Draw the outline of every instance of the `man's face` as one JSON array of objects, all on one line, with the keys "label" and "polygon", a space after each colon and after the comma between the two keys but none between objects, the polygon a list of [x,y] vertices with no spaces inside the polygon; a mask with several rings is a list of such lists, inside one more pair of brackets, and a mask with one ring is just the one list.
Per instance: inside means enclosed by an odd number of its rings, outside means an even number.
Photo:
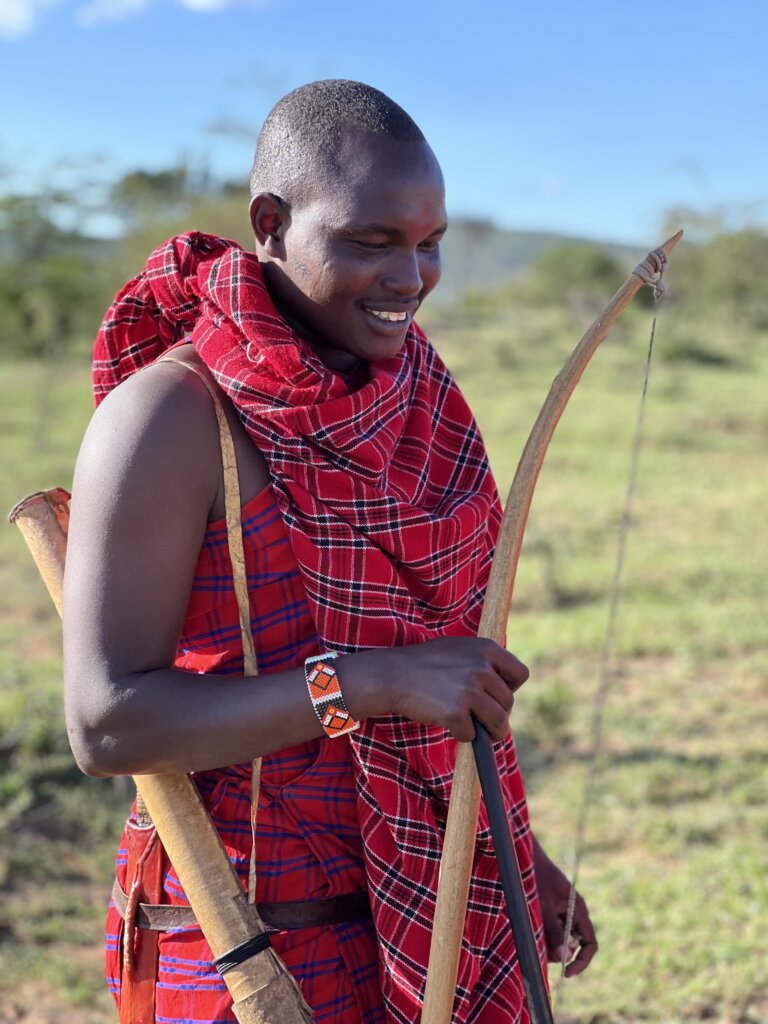
[{"label": "man's face", "polygon": [[280,258],[268,257],[264,273],[274,301],[289,322],[331,368],[343,371],[353,368],[358,362],[390,358],[400,351],[412,318],[424,298],[437,284],[440,274],[439,244],[446,227],[443,178],[435,157],[425,143],[401,143],[375,136],[359,134],[345,138],[339,162],[344,169],[334,185],[318,186],[308,198],[292,207]]}]

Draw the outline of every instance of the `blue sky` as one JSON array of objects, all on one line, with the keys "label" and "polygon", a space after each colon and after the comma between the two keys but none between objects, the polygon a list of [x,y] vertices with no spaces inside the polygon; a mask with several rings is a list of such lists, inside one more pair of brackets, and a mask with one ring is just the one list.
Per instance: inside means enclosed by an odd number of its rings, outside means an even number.
[{"label": "blue sky", "polygon": [[707,212],[721,209],[733,224],[745,219],[768,223],[768,59],[768,5],[757,0],[608,2],[470,2],[324,0],[0,0],[0,87],[3,103],[0,161],[5,187],[32,187],[53,166],[75,165],[101,176],[137,167],[162,168],[182,157],[229,178],[246,178],[258,127],[273,103],[290,88],[318,77],[359,78],[385,90],[416,118],[444,166],[451,212],[491,217],[509,227],[551,230],[642,244],[655,244],[666,210],[683,205]]}]

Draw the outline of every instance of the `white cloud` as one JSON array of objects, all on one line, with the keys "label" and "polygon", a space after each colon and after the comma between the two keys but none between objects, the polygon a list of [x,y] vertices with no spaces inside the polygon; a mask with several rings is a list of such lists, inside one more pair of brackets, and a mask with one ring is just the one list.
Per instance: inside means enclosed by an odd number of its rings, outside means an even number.
[{"label": "white cloud", "polygon": [[[58,5],[62,0],[0,0],[0,37],[17,38],[27,34],[37,28],[45,12]],[[105,21],[115,21],[137,13],[149,7],[155,0],[86,0],[75,12],[75,20],[80,26],[89,27]],[[249,8],[264,8],[270,0],[177,0],[178,5],[190,11],[204,14],[221,12],[234,7]]]},{"label": "white cloud", "polygon": [[55,5],[58,0],[0,0],[0,35],[15,38],[26,34],[34,29],[37,25],[41,14]]},{"label": "white cloud", "polygon": [[213,13],[225,10],[236,6],[258,8],[266,6],[268,0],[178,0],[179,5],[189,10],[204,13]]},{"label": "white cloud", "polygon": [[78,9],[75,16],[78,23],[85,28],[106,21],[120,20],[147,7],[150,0],[91,0],[82,7]]}]

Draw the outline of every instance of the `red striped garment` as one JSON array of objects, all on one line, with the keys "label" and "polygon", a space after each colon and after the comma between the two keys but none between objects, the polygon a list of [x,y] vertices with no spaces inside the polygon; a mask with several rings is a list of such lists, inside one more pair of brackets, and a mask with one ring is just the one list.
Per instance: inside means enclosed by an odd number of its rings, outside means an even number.
[{"label": "red striped garment", "polygon": [[[257,829],[257,901],[318,900],[366,889],[350,744],[343,738],[312,740],[263,758]],[[243,533],[253,633],[260,672],[267,673],[296,667],[317,650],[317,640],[300,577],[282,520],[269,487],[243,508]],[[376,940],[371,921],[272,934],[272,943],[298,981],[318,1024],[380,1024],[384,1021]],[[243,674],[242,643],[224,520],[209,525],[200,553],[175,665],[191,671]],[[196,1024],[200,1022],[235,1022],[227,987],[211,963],[211,952],[198,927],[160,933],[155,1013],[158,1024]],[[196,774],[194,778],[235,869],[247,888],[251,846],[250,806],[251,786],[250,763]],[[123,922],[112,903],[107,918],[107,980],[119,1006],[121,990]],[[174,870],[165,857],[162,901],[176,906],[188,903]],[[126,892],[132,880],[126,878],[127,838],[124,834],[117,859],[117,878]]]},{"label": "red striped garment", "polygon": [[[369,364],[367,381],[351,385],[327,367],[287,325],[270,300],[256,256],[227,241],[196,233],[171,240],[152,254],[145,270],[119,293],[100,330],[94,352],[94,385],[97,403],[110,389],[191,331],[191,341],[237,409],[243,423],[268,462],[276,498],[302,577],[321,650],[352,651],[410,644],[443,635],[475,635],[500,520],[500,507],[481,437],[455,381],[415,323],[397,357]],[[383,965],[383,993],[389,1021],[409,1024],[418,1018],[423,995],[439,862],[457,744],[441,729],[389,716],[367,720],[351,737],[367,877]],[[453,1024],[494,1024],[528,1019],[484,808],[481,812]],[[496,747],[526,893],[544,955],[525,798],[512,741]]]}]

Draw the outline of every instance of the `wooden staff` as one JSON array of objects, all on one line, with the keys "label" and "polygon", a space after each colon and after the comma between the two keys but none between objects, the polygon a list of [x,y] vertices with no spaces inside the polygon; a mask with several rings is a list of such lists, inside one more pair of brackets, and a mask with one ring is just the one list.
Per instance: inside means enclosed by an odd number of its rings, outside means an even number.
[{"label": "wooden staff", "polygon": [[[297,984],[271,946],[255,905],[249,902],[193,782],[186,774],[156,774],[133,777],[139,794],[151,816],[160,839],[183,886],[190,905],[216,961],[234,963],[232,967],[219,966],[233,1000],[233,1011],[240,1024],[311,1024],[313,1018]],[[8,516],[19,527],[60,615],[69,517],[69,494],[60,487],[26,497]]]},{"label": "wooden staff", "polygon": [[[554,380],[524,448],[508,497],[496,547],[478,634],[504,645],[514,585],[525,528],[536,484],[550,440],[571,395],[594,353],[619,315],[644,283],[651,283],[663,272],[669,254],[684,233],[680,230],[658,249],[651,251],[614,295],[587,330]],[[480,796],[480,786],[470,743],[462,743],[458,749],[439,876],[437,899],[421,1024],[450,1024],[452,1014],[474,853]],[[535,1024],[548,1018],[534,1017],[534,1007],[528,1006]],[[527,979],[525,988],[536,981]]]}]

